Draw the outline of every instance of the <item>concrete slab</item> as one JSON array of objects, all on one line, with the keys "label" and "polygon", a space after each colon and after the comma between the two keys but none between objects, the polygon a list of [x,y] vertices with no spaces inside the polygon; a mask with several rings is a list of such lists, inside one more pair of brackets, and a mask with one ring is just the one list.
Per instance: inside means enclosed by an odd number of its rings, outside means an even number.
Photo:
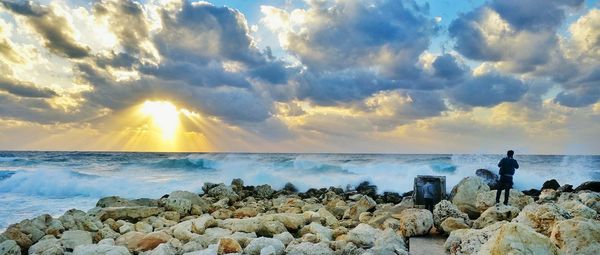
[{"label": "concrete slab", "polygon": [[444,244],[446,240],[445,236],[439,235],[428,235],[430,236],[418,237],[411,237],[409,240],[409,255],[427,255],[446,254],[444,247]]}]

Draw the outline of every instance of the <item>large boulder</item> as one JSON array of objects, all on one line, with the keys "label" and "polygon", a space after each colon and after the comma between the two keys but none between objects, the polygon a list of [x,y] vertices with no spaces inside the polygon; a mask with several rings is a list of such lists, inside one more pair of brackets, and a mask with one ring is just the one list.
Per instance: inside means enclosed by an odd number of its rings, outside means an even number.
[{"label": "large boulder", "polygon": [[255,192],[256,192],[255,197],[259,199],[268,199],[272,198],[272,197],[275,192],[276,191],[272,189],[270,185],[266,184],[262,185],[257,186]]},{"label": "large boulder", "polygon": [[271,214],[263,216],[262,219],[268,221],[278,221],[284,224],[284,225],[288,230],[293,232],[294,231],[301,229],[305,224],[305,220],[303,214],[287,213],[279,213],[275,214]]},{"label": "large boulder", "polygon": [[557,190],[561,187],[557,180],[556,179],[552,179],[544,182],[541,189],[540,190],[550,189]]},{"label": "large boulder", "polygon": [[580,254],[584,255],[586,254],[591,255],[598,254],[600,250],[600,222],[596,220],[576,218],[557,222],[553,228],[550,237],[553,243],[557,245],[565,254]]},{"label": "large boulder", "polygon": [[68,230],[70,231],[65,231],[62,235],[60,241],[62,245],[67,251],[71,251],[76,247],[80,245],[92,244],[92,236],[90,232],[79,230]]},{"label": "large boulder", "polygon": [[207,193],[210,196],[215,198],[219,200],[226,198],[230,201],[233,202],[239,200],[239,195],[235,193],[235,191],[230,187],[223,184],[219,184],[209,189]]},{"label": "large boulder", "polygon": [[575,189],[575,192],[586,190],[596,192],[600,192],[600,181],[589,181],[581,184]]},{"label": "large boulder", "polygon": [[21,255],[21,249],[17,242],[13,240],[7,240],[1,243],[0,244],[0,255]]},{"label": "large boulder", "polygon": [[102,222],[98,219],[80,210],[75,209],[71,209],[66,212],[61,216],[60,215],[59,220],[64,228],[70,230],[79,230],[90,231],[94,232],[97,231],[103,227]]},{"label": "large boulder", "polygon": [[222,228],[228,229],[234,232],[244,232],[249,233],[258,232],[261,228],[261,222],[266,222],[257,217],[252,218],[236,219],[226,219],[218,222],[218,226]]},{"label": "large boulder", "polygon": [[572,218],[572,215],[568,211],[554,203],[546,203],[542,204],[531,204],[525,207],[519,214],[512,222],[519,223],[528,226],[532,228],[537,232],[547,236],[549,236],[553,226],[555,222],[556,222]]},{"label": "large boulder", "polygon": [[134,251],[138,248],[139,244],[146,234],[140,232],[130,231],[132,232],[128,232],[116,239],[116,244],[122,246],[127,247],[128,250],[133,252]]},{"label": "large boulder", "polygon": [[168,198],[163,198],[159,200],[159,205],[164,208],[168,211],[174,211],[179,212],[180,216],[184,216],[190,213],[192,206],[192,202],[188,199],[184,198],[172,197],[166,197]]},{"label": "large boulder", "polygon": [[105,197],[100,199],[96,204],[97,207],[123,207],[138,206],[140,205],[136,203],[127,199],[119,197],[120,196],[108,196],[110,197]]},{"label": "large boulder", "polygon": [[497,222],[504,221],[510,221],[514,218],[517,217],[520,211],[518,207],[502,205],[498,205],[494,206],[488,208],[487,210],[482,213],[480,217],[473,222],[473,228],[480,229],[493,224]]},{"label": "large boulder", "polygon": [[431,212],[427,210],[423,209],[408,209],[403,211],[398,215],[392,215],[400,221],[399,231],[401,232],[403,236],[407,238],[413,236],[417,236],[429,234],[429,230],[433,227],[433,216]]},{"label": "large boulder", "polygon": [[93,213],[96,217],[103,221],[109,219],[118,220],[137,221],[141,219],[149,217],[158,215],[163,212],[164,212],[164,208],[157,207],[139,206],[133,206],[131,207],[111,207],[101,208]]},{"label": "large boulder", "polygon": [[186,242],[192,239],[198,235],[204,233],[207,228],[217,225],[217,221],[211,216],[206,214],[194,219],[183,221],[174,226],[171,227],[170,230],[173,234],[174,237],[184,242]]},{"label": "large boulder", "polygon": [[1,235],[0,236],[0,241],[2,241],[8,239],[13,240],[19,245],[22,250],[27,250],[33,243],[29,236],[21,231],[18,227],[12,226],[11,226]]},{"label": "large boulder", "polygon": [[466,223],[464,218],[460,218],[448,217],[440,224],[439,230],[446,233],[450,233],[453,231],[460,229],[466,229],[470,228],[468,224]]},{"label": "large boulder", "polygon": [[235,239],[229,238],[220,238],[218,244],[218,250],[217,254],[221,255],[225,254],[234,253],[240,253],[243,251],[241,246]]},{"label": "large boulder", "polygon": [[257,255],[261,254],[261,250],[264,248],[269,247],[273,247],[273,251],[274,250],[276,255],[280,255],[284,253],[285,246],[284,245],[280,240],[272,238],[260,237],[255,239],[254,239],[245,247],[244,252],[245,253],[251,255]]},{"label": "large boulder", "polygon": [[499,176],[491,171],[486,169],[479,169],[477,170],[476,171],[476,176],[481,178],[490,188],[494,190],[498,188],[498,186]]},{"label": "large boulder", "polygon": [[568,211],[574,217],[579,217],[591,219],[595,219],[596,218],[598,214],[595,210],[590,208],[584,204],[579,201],[575,200],[570,200],[572,201],[566,201],[559,204],[562,207]]},{"label": "large boulder", "polygon": [[600,193],[598,192],[583,192],[578,195],[579,200],[587,206],[593,209],[598,213],[600,214]]},{"label": "large boulder", "polygon": [[442,222],[449,218],[449,217],[458,218],[464,219],[464,224],[470,225],[471,223],[469,218],[467,214],[461,211],[453,204],[447,200],[443,200],[436,204],[433,211],[433,220],[435,227],[439,230]]},{"label": "large boulder", "polygon": [[405,254],[408,255],[407,248],[403,238],[397,234],[391,229],[386,229],[379,235],[377,237],[374,243],[372,250],[375,254],[396,254],[401,255]]},{"label": "large boulder", "polygon": [[456,205],[459,210],[468,214],[472,218],[478,217],[481,211],[477,207],[476,203],[478,194],[490,191],[489,186],[479,177],[467,177],[462,180],[452,189],[451,194],[451,202]]},{"label": "large boulder", "polygon": [[376,203],[371,197],[364,195],[354,204],[345,212],[343,218],[346,219],[358,220],[361,213],[366,212],[373,208],[377,205]]},{"label": "large boulder", "polygon": [[286,254],[301,255],[335,255],[334,251],[325,243],[322,242],[318,243],[303,242],[298,244],[291,244],[285,249]]},{"label": "large boulder", "polygon": [[63,248],[61,243],[60,240],[52,236],[53,237],[45,238],[43,239],[31,246],[28,251],[28,254],[33,254],[54,255],[59,255],[64,253]]},{"label": "large boulder", "polygon": [[131,254],[128,249],[122,246],[118,246],[107,244],[89,244],[87,245],[83,245],[77,246],[73,252],[73,255],[129,255]]},{"label": "large boulder", "polygon": [[349,231],[347,235],[348,241],[354,243],[357,247],[369,248],[374,246],[376,239],[380,232],[380,230],[374,228],[367,224],[361,223],[353,229]]},{"label": "large boulder", "polygon": [[530,254],[539,254],[556,255],[561,254],[558,249],[547,236],[537,233],[532,229],[526,226],[516,223],[507,223],[502,226],[495,235],[490,238],[480,249],[479,254]]},{"label": "large boulder", "polygon": [[[520,210],[529,204],[533,203],[534,199],[531,197],[526,195],[520,191],[513,189],[511,189],[509,193],[509,205],[517,207]],[[487,191],[481,193],[476,196],[476,206],[479,212],[483,212],[489,208],[495,205],[495,199],[497,191]],[[501,203],[504,198],[504,191],[502,191],[501,198]]]},{"label": "large boulder", "polygon": [[462,229],[456,230],[451,232],[445,243],[445,247],[446,251],[450,254],[457,255],[464,255],[477,254],[481,248],[482,245],[488,241],[496,232],[501,226],[508,222],[499,222],[481,229]]},{"label": "large boulder", "polygon": [[136,248],[135,246],[135,251],[147,251],[155,249],[155,248],[161,244],[166,243],[172,239],[173,237],[163,231],[157,231],[155,232],[149,233],[142,237],[137,244]]},{"label": "large boulder", "polygon": [[316,235],[319,240],[324,241],[331,241],[333,237],[333,231],[330,229],[321,225],[321,224],[314,222],[313,222],[308,225],[302,228],[300,233],[303,235],[308,233]]}]

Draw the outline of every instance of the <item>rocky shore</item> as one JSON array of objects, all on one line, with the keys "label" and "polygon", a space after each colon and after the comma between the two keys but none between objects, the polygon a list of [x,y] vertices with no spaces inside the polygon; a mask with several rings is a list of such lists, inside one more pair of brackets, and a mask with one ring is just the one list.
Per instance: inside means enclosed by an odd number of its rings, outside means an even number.
[{"label": "rocky shore", "polygon": [[175,191],[158,199],[126,199],[118,197],[106,197],[99,200],[96,207],[86,212],[74,209],[57,218],[43,215],[11,225],[0,236],[0,254],[77,254],[146,254],[150,255],[175,254],[197,255],[204,254],[248,254],[253,255],[310,254],[407,254],[411,237],[436,233],[446,235],[445,249],[448,254],[597,254],[600,249],[600,182],[587,182],[574,189],[569,185],[560,185],[554,180],[544,183],[541,189],[524,192],[511,190],[508,206],[494,204],[496,175],[488,171],[478,169],[476,176],[466,177],[454,187],[448,197],[436,205],[433,213],[415,207],[410,192],[402,195],[390,192],[378,194],[377,187],[365,182],[350,190],[333,187],[298,192],[291,183],[280,190],[274,190],[269,185],[245,186],[242,180],[236,178],[230,185],[205,183],[202,195],[186,191]]}]

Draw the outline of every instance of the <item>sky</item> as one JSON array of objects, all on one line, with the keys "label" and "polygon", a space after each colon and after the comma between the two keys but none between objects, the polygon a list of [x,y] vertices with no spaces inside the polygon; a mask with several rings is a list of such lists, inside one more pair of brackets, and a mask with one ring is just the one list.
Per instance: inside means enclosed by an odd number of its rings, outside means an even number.
[{"label": "sky", "polygon": [[600,3],[596,0],[467,0],[463,1],[389,0],[242,0],[194,1],[172,0],[73,0],[41,1],[0,0],[0,150],[187,151],[218,152],[452,153],[502,153],[508,149],[524,154],[600,154]]}]

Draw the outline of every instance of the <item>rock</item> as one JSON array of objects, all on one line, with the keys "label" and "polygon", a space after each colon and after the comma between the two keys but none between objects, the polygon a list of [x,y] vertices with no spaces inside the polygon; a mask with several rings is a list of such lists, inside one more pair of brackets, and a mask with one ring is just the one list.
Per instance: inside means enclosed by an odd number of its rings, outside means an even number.
[{"label": "rock", "polygon": [[220,219],[223,220],[228,219],[232,217],[233,213],[231,210],[222,208],[217,210],[210,214],[216,219]]},{"label": "rock", "polygon": [[375,254],[404,254],[408,255],[407,248],[405,243],[402,237],[396,234],[396,232],[391,229],[386,229],[379,235],[375,241],[374,246],[372,249]]},{"label": "rock", "polygon": [[575,193],[576,192],[584,190],[587,190],[595,192],[600,192],[600,181],[589,181],[581,184],[575,189]]},{"label": "rock", "polygon": [[125,247],[121,246],[117,246],[105,244],[89,244],[87,245],[83,245],[77,246],[73,252],[73,255],[130,255],[131,253]]},{"label": "rock", "polygon": [[185,199],[189,200],[192,204],[193,205],[208,206],[209,204],[202,197],[195,193],[187,191],[183,191],[179,190],[180,191],[175,191],[170,193],[168,197],[170,198],[181,199]]},{"label": "rock", "polygon": [[490,237],[503,225],[508,222],[499,222],[481,229],[461,229],[451,232],[445,243],[445,248],[448,253],[454,255],[464,255],[477,254],[481,248],[482,245],[487,242]]},{"label": "rock", "polygon": [[289,232],[282,232],[282,233],[274,235],[273,238],[280,240],[285,246],[286,246],[295,239],[294,238]]},{"label": "rock", "polygon": [[354,243],[356,246],[361,247],[369,248],[374,246],[376,239],[380,232],[381,231],[374,228],[367,224],[361,223],[353,229],[348,232],[348,241]]},{"label": "rock", "polygon": [[469,218],[467,214],[461,211],[453,204],[447,200],[443,200],[435,205],[433,212],[433,221],[435,226],[439,231],[442,222],[450,217],[456,218],[460,218],[464,219],[464,224],[470,225],[471,223]]},{"label": "rock", "polygon": [[244,252],[250,255],[260,255],[262,249],[266,247],[271,246],[275,249],[275,254],[280,255],[284,253],[285,246],[284,245],[280,240],[272,238],[260,237],[253,240],[248,244],[244,250]]},{"label": "rock", "polygon": [[257,234],[253,233],[235,232],[228,237],[231,238],[235,240],[240,244],[242,248],[247,246],[253,239],[257,238]]},{"label": "rock", "polygon": [[[92,215],[89,215],[80,210],[72,209],[64,213],[59,219],[65,229],[74,230],[81,230],[94,232],[98,230],[103,227],[102,222]],[[101,207],[97,209],[102,209]]]},{"label": "rock", "polygon": [[97,232],[95,233],[94,238],[95,241],[99,241],[108,238],[115,239],[119,237],[120,235],[120,234],[114,231],[114,230],[107,226],[104,227]]},{"label": "rock", "polygon": [[556,179],[552,179],[544,182],[541,189],[540,190],[550,189],[557,190],[559,187],[560,189],[560,185]]},{"label": "rock", "polygon": [[393,230],[396,231],[400,228],[400,222],[398,219],[392,218],[387,218],[381,225],[381,227],[384,229],[388,229],[388,228]]},{"label": "rock", "polygon": [[370,197],[373,198],[377,197],[377,186],[372,184],[371,183],[367,181],[363,181],[356,187],[356,191],[360,194],[362,194]]},{"label": "rock", "polygon": [[600,222],[596,220],[582,219],[576,218],[557,222],[553,228],[550,237],[553,243],[559,247],[565,254],[587,254],[591,255],[596,254],[600,251]]},{"label": "rock", "polygon": [[383,203],[388,203],[397,204],[401,202],[402,201],[402,197],[399,193],[395,192],[384,192],[382,196],[379,198],[381,199]]},{"label": "rock", "polygon": [[540,195],[541,191],[536,189],[529,189],[531,190],[526,190],[522,191],[522,193],[528,196],[530,196],[535,199]]},{"label": "rock", "polygon": [[541,234],[537,233],[532,229],[526,226],[516,223],[507,223],[502,226],[495,235],[490,238],[481,248],[478,254],[541,254],[556,255],[561,254],[555,245],[553,244],[549,238]]},{"label": "rock", "polygon": [[556,201],[559,196],[559,192],[553,189],[546,189],[542,190],[538,198],[538,203],[550,202],[551,201]]},{"label": "rock", "polygon": [[116,196],[108,196],[110,197],[105,197],[100,199],[96,204],[96,207],[125,207],[138,206],[140,205],[127,199]]},{"label": "rock", "polygon": [[213,217],[209,215],[203,215],[198,218],[187,220],[179,223],[176,225],[171,227],[170,230],[173,234],[173,236],[181,241],[186,242],[190,240],[199,234],[203,234],[205,230],[209,227],[215,226],[218,224]]},{"label": "rock", "polygon": [[[526,206],[534,202],[532,197],[528,196],[517,190],[511,188],[509,196],[509,205],[514,206],[522,210]],[[482,212],[495,205],[496,191],[486,191],[481,193],[477,195],[476,200],[476,206],[479,211]],[[501,195],[501,203],[504,198],[504,190]]]},{"label": "rock", "polygon": [[236,218],[242,218],[253,217],[257,216],[259,212],[257,209],[258,208],[250,207],[241,207],[243,208],[236,209],[233,213],[233,217]]},{"label": "rock", "polygon": [[571,214],[563,208],[554,203],[547,203],[543,204],[531,204],[527,206],[521,211],[517,217],[513,219],[513,222],[522,224],[528,226],[532,228],[537,232],[547,236],[549,236],[552,229],[554,223],[563,220],[572,218]]},{"label": "rock", "polygon": [[231,187],[226,186],[223,184],[219,184],[209,189],[207,193],[207,194],[212,197],[216,198],[219,200],[226,198],[230,200],[228,201],[234,202],[238,200],[239,196],[235,193]]},{"label": "rock", "polygon": [[557,191],[561,193],[566,192],[573,192],[574,190],[573,191],[573,186],[569,184],[566,184],[557,189]]},{"label": "rock", "polygon": [[327,226],[337,226],[339,223],[338,219],[330,212],[325,208],[320,208],[317,212],[321,218],[322,219],[324,219],[326,227]]},{"label": "rock", "polygon": [[558,204],[565,209],[574,217],[579,217],[591,219],[595,219],[596,218],[598,214],[595,210],[588,207],[582,203],[576,200],[572,200],[570,201],[566,201],[562,203]]},{"label": "rock", "polygon": [[408,209],[401,212],[400,215],[392,215],[400,221],[400,226],[399,230],[403,236],[407,238],[413,236],[417,236],[429,234],[429,230],[433,227],[433,216],[431,212],[427,210],[423,209]]},{"label": "rock", "polygon": [[285,227],[290,231],[295,231],[301,229],[305,224],[304,218],[302,214],[282,213],[276,213],[278,214],[274,214],[264,215],[262,218],[267,221],[271,220],[278,221],[284,224]]},{"label": "rock", "polygon": [[321,242],[322,243],[315,243],[303,242],[299,244],[291,244],[287,247],[285,251],[287,254],[300,255],[335,255],[334,251],[326,244]]},{"label": "rock", "polygon": [[176,211],[166,211],[162,213],[161,216],[165,219],[177,222],[179,222],[181,218],[181,215]]},{"label": "rock", "polygon": [[468,229],[469,225],[466,223],[464,218],[447,217],[440,225],[440,228],[437,230],[441,230],[446,233],[450,233],[453,231],[460,229]]},{"label": "rock", "polygon": [[486,169],[478,169],[475,173],[477,177],[479,177],[488,185],[490,189],[495,190],[499,187],[498,186],[499,176],[491,171]]},{"label": "rock", "polygon": [[149,252],[145,253],[145,255],[170,255],[177,254],[177,249],[172,245],[168,243],[165,243],[158,245],[156,248]]},{"label": "rock", "polygon": [[235,240],[231,238],[220,238],[218,244],[218,249],[217,254],[221,255],[231,253],[240,253],[243,251],[241,245]]},{"label": "rock", "polygon": [[138,247],[139,244],[146,234],[139,232],[132,231],[122,235],[118,238],[117,238],[115,242],[117,245],[124,246],[130,251],[135,251]]},{"label": "rock", "polygon": [[298,190],[295,186],[295,185],[289,182],[287,182],[282,189],[282,191],[284,191],[289,194],[297,193],[298,191]]},{"label": "rock", "polygon": [[277,234],[284,233],[282,232],[287,232],[287,230],[284,224],[278,221],[261,221],[258,225],[258,229],[259,230],[255,231],[259,236],[272,237]]},{"label": "rock", "polygon": [[111,207],[103,208],[97,212],[95,212],[96,217],[103,221],[108,219],[134,221],[134,222],[147,217],[159,215],[160,213],[165,212],[163,208],[156,207],[138,206],[134,206],[132,207]]},{"label": "rock", "polygon": [[127,222],[123,222],[125,223],[120,227],[119,228],[119,232],[120,234],[124,234],[133,231],[135,231],[135,225],[131,223]]},{"label": "rock", "polygon": [[141,221],[134,224],[134,227],[135,231],[141,232],[144,233],[150,233],[153,231],[153,227],[149,224],[145,222]]},{"label": "rock", "polygon": [[[5,236],[8,239],[13,240],[19,245],[21,249],[26,251],[32,244],[33,243],[29,237],[29,236],[19,230],[17,227],[11,226],[1,235]],[[6,241],[4,240],[0,239],[0,241]],[[0,236],[1,239],[2,237],[3,236]]]},{"label": "rock", "polygon": [[180,216],[184,216],[189,214],[192,207],[192,203],[189,199],[168,197],[169,198],[163,198],[159,200],[159,205],[169,211],[174,211],[179,212]]},{"label": "rock", "polygon": [[312,222],[312,223],[302,228],[300,233],[303,235],[307,233],[311,233],[317,236],[319,240],[324,241],[331,241],[333,238],[333,232],[330,228],[325,227],[318,223]]},{"label": "rock", "polygon": [[514,218],[517,217],[520,211],[519,208],[512,206],[508,206],[501,204],[503,205],[498,205],[490,207],[482,213],[480,217],[473,222],[473,228],[480,229],[493,224],[497,222],[504,221],[510,221]]},{"label": "rock", "polygon": [[[242,232],[251,233],[258,232],[261,227],[260,224],[265,221],[263,221],[259,218],[255,218],[235,219],[226,219],[218,223],[219,227],[228,229],[234,232]],[[285,226],[284,229],[285,231]]]},{"label": "rock", "polygon": [[266,184],[262,185],[260,185],[256,187],[256,198],[263,199],[268,199],[272,198],[272,197],[275,192],[271,187],[270,185]]},{"label": "rock", "polygon": [[[55,238],[56,237],[52,237],[50,238],[46,238],[41,240],[30,247],[28,251],[28,254],[33,254],[54,255],[62,255],[64,251],[61,243],[60,240]],[[0,254],[2,254],[1,251]]]},{"label": "rock", "polygon": [[478,194],[490,191],[489,187],[481,178],[477,177],[467,177],[462,180],[452,189],[451,194],[451,202],[458,207],[457,208],[463,212],[467,213],[470,217],[474,218],[478,217],[481,211],[477,207],[476,203]]},{"label": "rock", "polygon": [[158,232],[154,232],[147,234],[141,238],[137,244],[137,245],[134,250],[139,252],[140,251],[147,251],[155,249],[155,248],[161,244],[166,243],[172,239],[173,237],[163,231],[156,231]]},{"label": "rock", "polygon": [[578,195],[578,197],[581,201],[584,204],[589,207],[593,209],[598,213],[600,214],[600,193],[596,192],[583,192]]},{"label": "rock", "polygon": [[0,255],[21,255],[21,249],[17,242],[13,240],[7,240],[1,243],[0,244]]},{"label": "rock", "polygon": [[361,213],[369,211],[377,205],[376,203],[371,197],[367,196],[364,196],[359,200],[347,210],[344,214],[343,218],[346,219],[359,220],[359,217]]},{"label": "rock", "polygon": [[67,251],[71,251],[76,247],[80,245],[92,244],[92,236],[90,232],[79,230],[68,230],[70,231],[65,231],[62,235],[60,241],[62,245]]}]

